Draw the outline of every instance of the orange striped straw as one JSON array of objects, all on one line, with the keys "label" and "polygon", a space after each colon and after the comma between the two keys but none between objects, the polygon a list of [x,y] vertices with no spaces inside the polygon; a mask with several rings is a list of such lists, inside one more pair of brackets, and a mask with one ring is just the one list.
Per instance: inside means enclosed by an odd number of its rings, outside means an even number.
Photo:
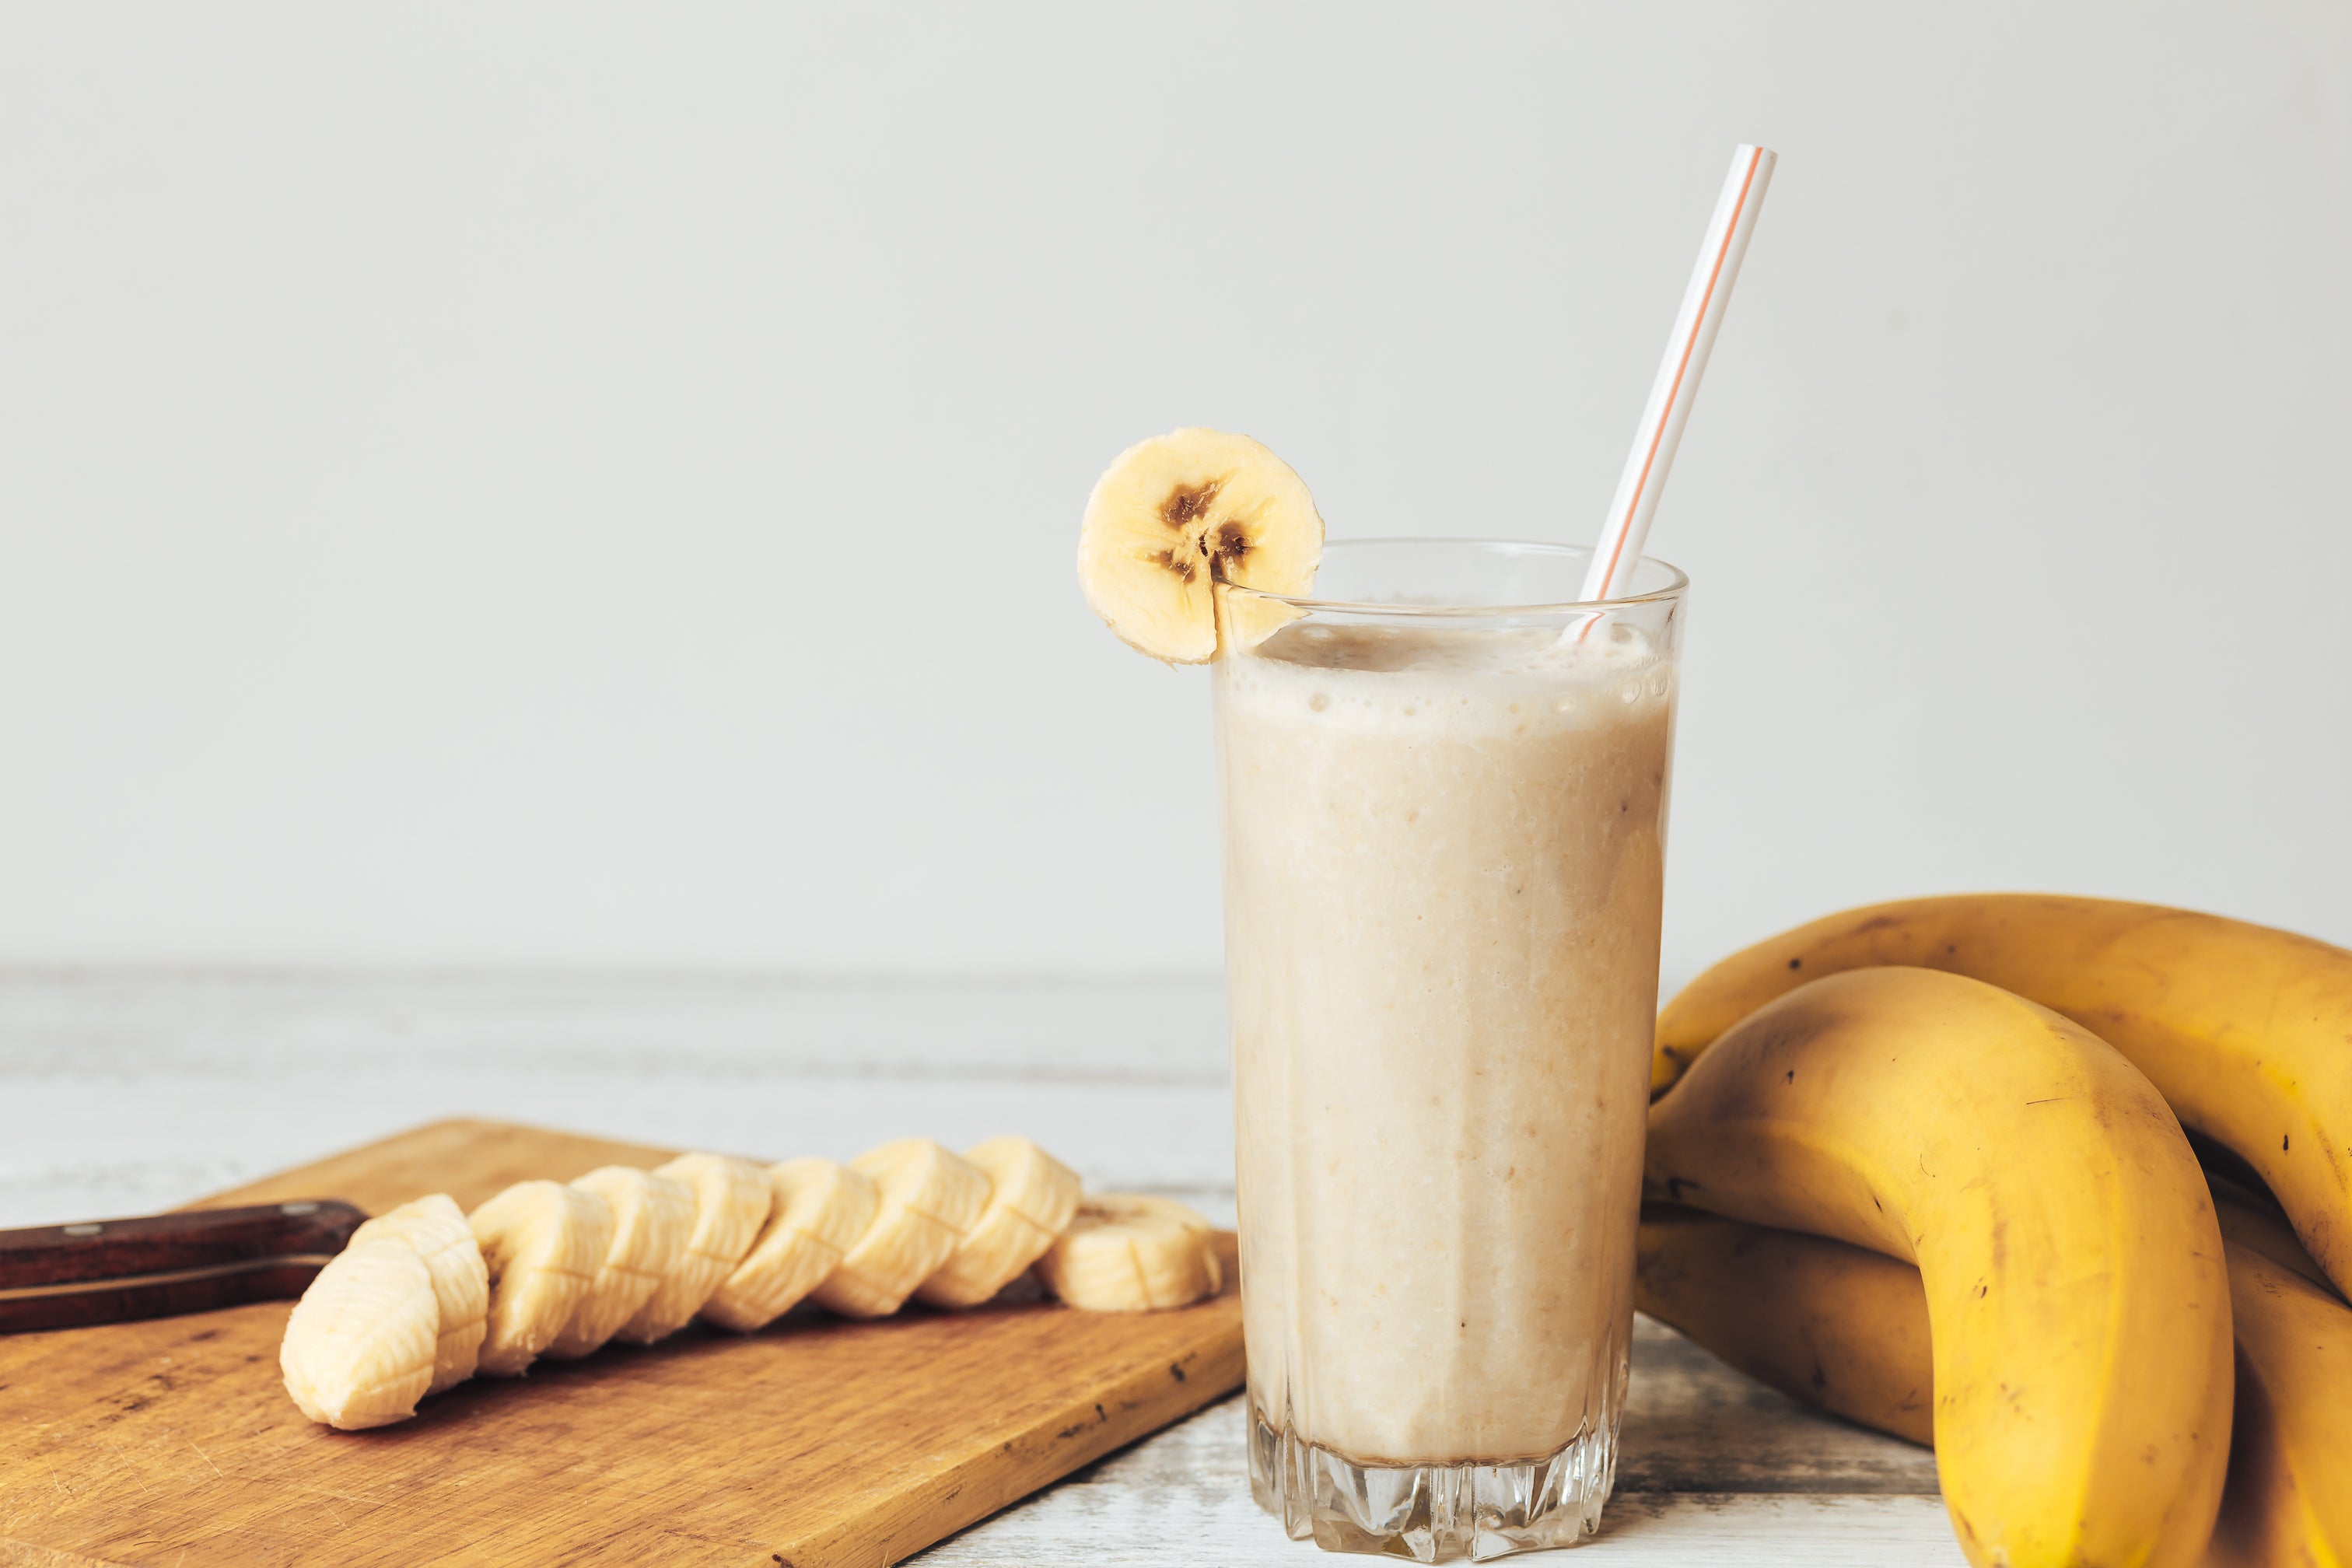
[{"label": "orange striped straw", "polygon": [[[1628,595],[1641,551],[1730,295],[1778,156],[1761,146],[1739,145],[1712,218],[1581,592],[1584,602]],[[1592,623],[1589,616],[1578,632],[1579,641]]]}]

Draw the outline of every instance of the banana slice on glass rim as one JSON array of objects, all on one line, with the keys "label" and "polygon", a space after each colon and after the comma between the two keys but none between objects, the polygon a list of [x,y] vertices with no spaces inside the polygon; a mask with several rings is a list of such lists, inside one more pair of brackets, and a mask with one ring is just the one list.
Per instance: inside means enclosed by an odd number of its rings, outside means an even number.
[{"label": "banana slice on glass rim", "polygon": [[1189,427],[1139,443],[1119,456],[1096,483],[1082,521],[1077,570],[1086,599],[1118,636],[1145,654],[1172,663],[1202,663],[1217,657],[1229,637],[1246,647],[1290,618],[1282,606],[1244,595],[1231,598],[1214,590],[1226,584],[1279,595],[1303,595],[1313,585],[1325,529],[1304,481],[1273,452],[1249,437]]}]

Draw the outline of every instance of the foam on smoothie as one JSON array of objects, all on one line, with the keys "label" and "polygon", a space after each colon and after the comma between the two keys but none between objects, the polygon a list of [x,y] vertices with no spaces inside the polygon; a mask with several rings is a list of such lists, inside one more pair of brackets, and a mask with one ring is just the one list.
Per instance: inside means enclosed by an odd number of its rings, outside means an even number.
[{"label": "foam on smoothie", "polygon": [[1564,638],[1557,622],[1519,630],[1311,624],[1284,628],[1220,670],[1225,700],[1291,713],[1292,720],[1367,731],[1520,734],[1536,728],[1589,728],[1622,723],[1626,710],[1672,701],[1674,666],[1640,629],[1623,625],[1605,629],[1583,644]]}]

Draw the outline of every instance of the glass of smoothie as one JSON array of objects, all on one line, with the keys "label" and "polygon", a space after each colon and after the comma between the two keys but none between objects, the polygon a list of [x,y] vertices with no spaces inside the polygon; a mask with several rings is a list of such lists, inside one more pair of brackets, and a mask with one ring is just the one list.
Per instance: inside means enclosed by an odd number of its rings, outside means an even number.
[{"label": "glass of smoothie", "polygon": [[1386,539],[1328,543],[1307,595],[1217,585],[1224,651],[1214,666],[1253,1492],[1295,1538],[1429,1561],[1567,1545],[1595,1527],[1612,1483],[1626,1379],[1685,575],[1644,559],[1623,598],[1578,603],[1591,551],[1542,543]]}]

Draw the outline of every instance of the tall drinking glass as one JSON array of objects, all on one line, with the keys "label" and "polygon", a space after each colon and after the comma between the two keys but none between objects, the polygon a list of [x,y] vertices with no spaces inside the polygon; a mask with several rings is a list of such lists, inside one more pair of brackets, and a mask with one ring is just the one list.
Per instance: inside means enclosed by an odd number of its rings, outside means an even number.
[{"label": "tall drinking glass", "polygon": [[1683,574],[1644,560],[1627,599],[1576,604],[1589,550],[1530,543],[1366,540],[1328,545],[1311,600],[1223,589],[1232,640],[1215,675],[1253,1494],[1296,1538],[1430,1561],[1568,1544],[1593,1527],[1611,1486],[1626,1374],[1643,1143],[1654,1012]]}]

